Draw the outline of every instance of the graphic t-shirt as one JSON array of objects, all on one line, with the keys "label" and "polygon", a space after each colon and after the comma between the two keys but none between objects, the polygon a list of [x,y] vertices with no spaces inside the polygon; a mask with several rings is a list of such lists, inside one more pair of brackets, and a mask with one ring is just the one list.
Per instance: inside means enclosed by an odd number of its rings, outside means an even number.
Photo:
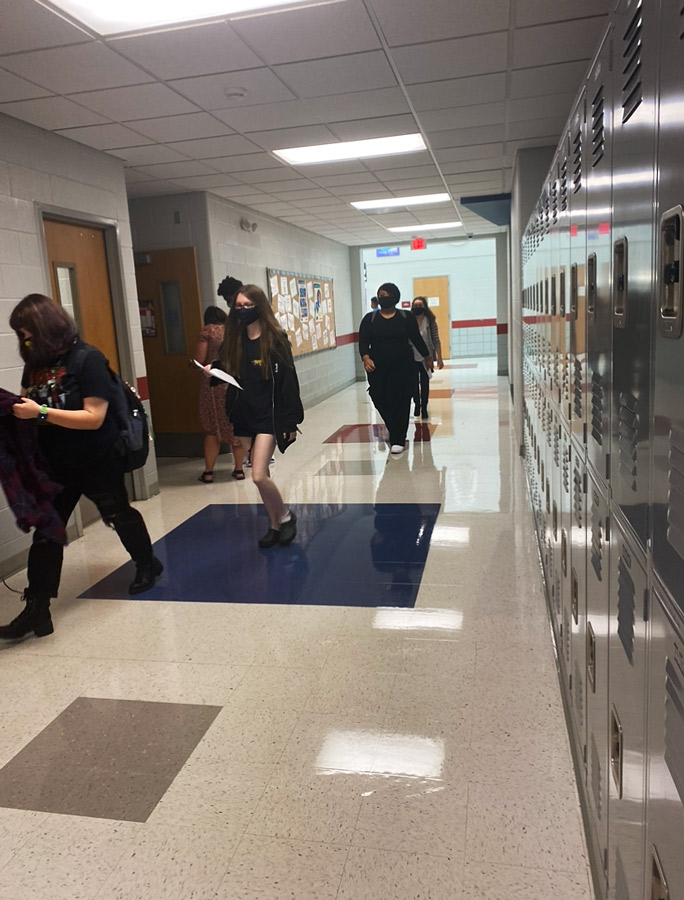
[{"label": "graphic t-shirt", "polygon": [[237,392],[237,398],[229,414],[236,435],[243,436],[260,433],[274,434],[273,411],[273,387],[272,372],[266,380],[262,376],[262,364],[260,356],[260,338],[252,339],[245,339],[243,346],[242,371],[240,380],[243,390]]},{"label": "graphic t-shirt", "polygon": [[[38,403],[52,409],[78,410],[83,408],[83,398],[97,397],[110,402],[112,394],[112,380],[104,356],[94,348],[85,355],[78,377],[71,371],[70,360],[74,350],[84,346],[79,340],[73,350],[57,359],[51,366],[31,371],[24,370],[22,383],[26,396]],[[86,430],[70,429],[49,423],[38,423],[38,440],[40,447],[55,473],[76,471],[106,455],[110,451],[118,436],[118,429],[109,410],[102,425],[98,430]]]}]

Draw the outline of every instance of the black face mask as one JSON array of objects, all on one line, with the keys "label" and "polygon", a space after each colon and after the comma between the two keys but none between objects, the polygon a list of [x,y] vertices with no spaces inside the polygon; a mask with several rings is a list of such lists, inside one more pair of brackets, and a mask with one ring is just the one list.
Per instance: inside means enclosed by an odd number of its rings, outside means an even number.
[{"label": "black face mask", "polygon": [[258,319],[260,314],[258,308],[254,307],[255,308],[235,308],[235,313],[238,319],[242,324],[247,325],[254,323]]},{"label": "black face mask", "polygon": [[413,310],[414,315],[418,316],[422,316],[425,312],[425,308],[421,306],[422,307],[414,307]]},{"label": "black face mask", "polygon": [[397,301],[390,297],[378,297],[378,303],[382,309],[388,309],[396,305]]}]

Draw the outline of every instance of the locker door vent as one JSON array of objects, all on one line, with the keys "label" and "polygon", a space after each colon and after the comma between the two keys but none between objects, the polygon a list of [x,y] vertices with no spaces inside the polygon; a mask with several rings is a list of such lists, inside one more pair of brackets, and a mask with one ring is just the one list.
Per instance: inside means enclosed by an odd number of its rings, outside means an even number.
[{"label": "locker door vent", "polygon": [[601,762],[595,737],[592,733],[591,740],[591,786],[594,803],[598,818],[602,819],[602,777]]},{"label": "locker door vent", "polygon": [[640,0],[630,23],[623,36],[623,55],[624,66],[622,72],[624,80],[622,87],[622,125],[628,121],[641,104],[643,96],[642,81],[641,76],[642,31],[643,23],[642,10],[643,2]]},{"label": "locker door vent", "polygon": [[592,168],[596,167],[603,158],[605,153],[605,136],[604,113],[604,86],[601,85],[592,102]]},{"label": "locker door vent", "polygon": [[574,366],[574,407],[576,416],[579,420],[583,418],[582,389],[583,386],[582,381],[582,363],[580,359],[575,359]]},{"label": "locker door vent", "polygon": [[562,608],[561,599],[561,586],[560,577],[557,571],[555,574],[554,591],[554,595],[556,611],[559,616]]},{"label": "locker door vent", "polygon": [[582,128],[580,124],[573,139],[572,151],[573,155],[572,163],[573,169],[573,193],[578,193],[582,186]]},{"label": "locker door vent", "polygon": [[602,581],[602,558],[604,542],[603,523],[599,498],[594,494],[593,500],[592,517],[591,548],[591,563],[599,581]]},{"label": "locker door vent", "polygon": [[602,432],[603,424],[604,402],[604,391],[600,374],[595,372],[592,375],[592,387],[591,433],[595,441],[601,446],[603,443],[603,436]]},{"label": "locker door vent", "polygon": [[570,487],[570,450],[568,446],[565,446],[563,454],[563,468],[562,477],[564,493],[569,495]]},{"label": "locker door vent", "polygon": [[672,426],[670,433],[670,441],[668,461],[668,481],[669,487],[668,496],[667,523],[668,521],[667,539],[678,554],[684,559],[684,431]]},{"label": "locker door vent", "polygon": [[558,220],[558,181],[554,179],[551,184],[551,208],[552,224],[555,225]]},{"label": "locker door vent", "polygon": [[620,396],[619,417],[619,438],[618,442],[619,454],[619,471],[622,478],[629,486],[632,491],[637,491],[637,447],[639,423],[638,400],[630,393],[621,392]]},{"label": "locker door vent", "polygon": [[665,740],[665,760],[671,774],[681,800],[684,804],[684,686],[682,673],[669,657],[666,664]]},{"label": "locker door vent", "polygon": [[559,191],[560,211],[566,211],[568,206],[568,161],[565,157],[560,168],[560,184]]},{"label": "locker door vent", "polygon": [[615,871],[614,894],[615,900],[631,900],[630,895],[629,886],[620,850],[617,846],[615,852]]},{"label": "locker door vent", "polygon": [[582,473],[576,465],[573,476],[574,486],[574,491],[573,504],[575,520],[579,528],[583,528],[583,502],[582,498],[583,484],[583,480]]},{"label": "locker door vent", "polygon": [[583,698],[583,684],[582,675],[577,661],[575,661],[573,683],[573,689],[575,693],[574,702],[579,722],[583,720],[584,709]]},{"label": "locker door vent", "polygon": [[633,666],[633,660],[635,633],[635,586],[622,554],[618,563],[618,624],[617,633],[629,661]]},{"label": "locker door vent", "polygon": [[570,665],[571,657],[571,636],[570,613],[568,608],[566,607],[564,611],[563,622],[564,652],[567,667]]},{"label": "locker door vent", "polygon": [[554,428],[553,453],[553,457],[555,466],[558,467],[560,466],[560,429],[557,427]]}]

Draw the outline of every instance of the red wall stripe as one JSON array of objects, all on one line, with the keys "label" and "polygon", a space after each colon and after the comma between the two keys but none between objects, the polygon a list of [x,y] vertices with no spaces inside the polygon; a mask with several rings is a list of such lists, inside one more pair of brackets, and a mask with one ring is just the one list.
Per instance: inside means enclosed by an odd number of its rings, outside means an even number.
[{"label": "red wall stripe", "polygon": [[358,342],[358,332],[354,332],[343,335],[337,335],[336,340],[337,346],[343,346],[349,344]]},{"label": "red wall stripe", "polygon": [[508,324],[506,323],[500,323],[496,326],[497,330],[497,334],[504,335],[508,333]]},{"label": "red wall stripe", "polygon": [[496,326],[496,319],[493,318],[489,319],[460,320],[452,321],[451,325],[452,329]]}]

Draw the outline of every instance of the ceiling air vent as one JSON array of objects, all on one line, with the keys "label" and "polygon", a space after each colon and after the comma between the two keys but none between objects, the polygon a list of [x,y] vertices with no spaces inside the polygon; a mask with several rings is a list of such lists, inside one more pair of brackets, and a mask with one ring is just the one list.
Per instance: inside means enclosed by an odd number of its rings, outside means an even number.
[{"label": "ceiling air vent", "polygon": [[639,1],[634,15],[623,37],[623,55],[624,65],[623,72],[624,80],[622,88],[622,124],[626,123],[641,104],[643,95],[641,75],[642,29],[643,25],[642,10],[643,0]]},{"label": "ceiling air vent", "polygon": [[580,125],[573,139],[573,180],[573,193],[577,193],[581,189],[582,183],[582,130]]},{"label": "ceiling air vent", "polygon": [[602,84],[593,100],[592,105],[592,168],[596,167],[604,156],[605,152],[604,102],[604,88]]}]

